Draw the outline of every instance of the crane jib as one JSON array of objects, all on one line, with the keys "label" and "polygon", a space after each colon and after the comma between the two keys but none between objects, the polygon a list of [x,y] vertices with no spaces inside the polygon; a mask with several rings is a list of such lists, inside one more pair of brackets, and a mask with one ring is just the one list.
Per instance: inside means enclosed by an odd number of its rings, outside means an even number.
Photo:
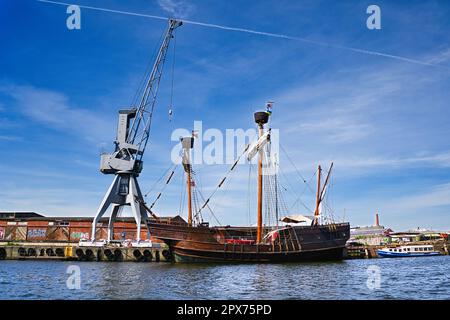
[{"label": "crane jib", "polygon": [[155,62],[146,84],[137,113],[137,115],[131,127],[129,136],[128,137],[128,143],[137,144],[141,150],[145,149],[149,136],[149,132],[151,124],[151,120],[156,101],[158,91],[166,56],[170,41],[173,37],[173,31],[178,27],[182,25],[181,21],[171,19],[160,48]]},{"label": "crane jib", "polygon": [[143,170],[142,159],[149,139],[152,117],[157,97],[160,81],[162,76],[163,68],[170,42],[173,37],[173,33],[176,28],[182,25],[181,21],[170,19],[166,31],[151,72],[148,77],[140,101],[139,106],[126,110],[119,110],[119,119],[117,133],[117,138],[115,142],[116,148],[114,152],[110,154],[103,154],[101,157],[101,163],[100,172],[107,174],[113,174],[126,171],[138,174]]}]

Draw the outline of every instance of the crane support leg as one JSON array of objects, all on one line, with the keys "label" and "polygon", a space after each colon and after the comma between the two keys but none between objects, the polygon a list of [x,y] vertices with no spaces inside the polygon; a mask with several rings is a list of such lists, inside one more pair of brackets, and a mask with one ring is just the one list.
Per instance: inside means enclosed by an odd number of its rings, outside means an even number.
[{"label": "crane support leg", "polygon": [[109,208],[110,204],[115,202],[119,202],[119,197],[117,192],[120,181],[120,176],[116,175],[110,187],[104,197],[98,209],[94,219],[92,223],[91,237],[91,241],[95,241],[96,239],[96,230],[97,224],[100,219],[105,213],[108,208]]},{"label": "crane support leg", "polygon": [[124,173],[118,173],[115,177],[110,187],[105,195],[92,224],[92,228],[91,241],[95,243],[96,239],[97,224],[100,219],[106,212],[109,207],[112,206],[112,212],[109,220],[107,241],[109,242],[113,240],[114,223],[117,217],[120,207],[127,205],[131,207],[133,215],[137,228],[136,240],[139,242],[141,239],[141,223],[144,222],[147,226],[147,220],[148,216],[142,205],[144,202],[136,176],[132,173],[126,172]]},{"label": "crane support leg", "polygon": [[133,215],[136,222],[137,228],[136,241],[140,242],[141,230],[141,222],[143,217],[143,213],[141,212],[141,208],[140,204],[138,200],[139,196],[142,197],[142,195],[140,195],[140,191],[137,186],[137,181],[133,178],[131,179],[130,180],[130,192],[127,197],[127,202],[130,203]]},{"label": "crane support leg", "polygon": [[111,217],[108,224],[108,242],[114,240],[114,222],[116,219],[118,213],[121,206],[117,204],[114,204],[112,210]]}]

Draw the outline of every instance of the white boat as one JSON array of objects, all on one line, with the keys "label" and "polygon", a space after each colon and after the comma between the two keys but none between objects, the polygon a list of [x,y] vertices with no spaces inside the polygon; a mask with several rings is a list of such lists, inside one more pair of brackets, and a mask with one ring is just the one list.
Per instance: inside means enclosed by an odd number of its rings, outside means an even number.
[{"label": "white boat", "polygon": [[387,247],[377,250],[378,257],[414,257],[429,256],[433,256],[440,255],[440,252],[435,250],[432,245],[404,245],[406,246],[392,247]]}]

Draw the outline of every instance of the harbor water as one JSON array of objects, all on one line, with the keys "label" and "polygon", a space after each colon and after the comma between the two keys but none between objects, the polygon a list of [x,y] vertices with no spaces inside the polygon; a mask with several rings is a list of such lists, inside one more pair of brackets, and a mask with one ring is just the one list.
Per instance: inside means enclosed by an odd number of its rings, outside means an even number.
[{"label": "harbor water", "polygon": [[[386,259],[361,259],[336,262],[273,264],[190,264],[114,262],[10,261],[0,261],[0,290],[2,299],[440,299],[450,299],[450,256],[436,256],[438,257]],[[72,280],[75,275],[80,282]]]}]

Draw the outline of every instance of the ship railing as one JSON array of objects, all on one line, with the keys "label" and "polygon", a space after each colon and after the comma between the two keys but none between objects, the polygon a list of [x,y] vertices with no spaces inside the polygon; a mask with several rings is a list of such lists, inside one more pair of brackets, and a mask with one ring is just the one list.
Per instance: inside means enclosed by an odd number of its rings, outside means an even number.
[{"label": "ship railing", "polygon": [[266,234],[263,241],[267,244],[272,245],[273,251],[284,252],[301,251],[301,245],[296,232],[292,226],[285,226],[280,228],[272,230]]},{"label": "ship railing", "polygon": [[255,241],[256,239],[256,237],[252,236],[228,236],[224,239],[227,240],[240,240],[251,241]]},{"label": "ship railing", "polygon": [[170,225],[185,226],[187,225],[187,223],[183,221],[178,221],[173,219],[167,218],[162,219],[158,218],[152,218],[147,220],[150,223],[154,223]]}]

